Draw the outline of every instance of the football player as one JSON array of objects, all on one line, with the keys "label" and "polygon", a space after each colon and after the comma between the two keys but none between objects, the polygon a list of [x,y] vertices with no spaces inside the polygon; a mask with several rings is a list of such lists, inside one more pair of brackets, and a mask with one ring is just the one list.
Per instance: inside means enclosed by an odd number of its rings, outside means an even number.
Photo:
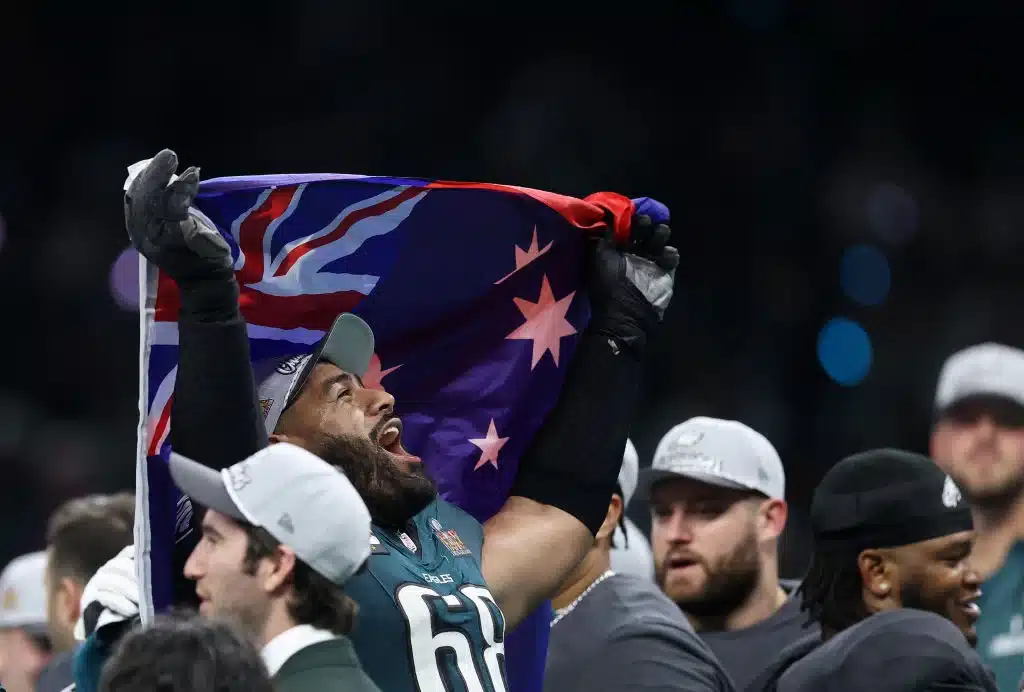
[{"label": "football player", "polygon": [[310,356],[280,362],[255,384],[229,247],[214,227],[190,210],[199,186],[198,170],[190,167],[176,180],[177,155],[164,149],[132,181],[125,198],[126,225],[136,248],[177,283],[180,291],[179,362],[173,402],[171,444],[181,454],[227,466],[269,443],[285,441],[307,448],[342,469],[363,497],[373,517],[369,570],[353,578],[345,590],[360,604],[360,621],[353,638],[364,668],[385,692],[464,690],[471,692],[497,692],[509,689],[504,667],[504,634],[554,593],[592,545],[614,487],[636,398],[645,346],[669,303],[678,253],[667,245],[669,227],[636,216],[627,249],[616,248],[610,234],[593,242],[589,286],[592,318],[581,338],[560,399],[522,461],[509,498],[496,515],[482,526],[462,510],[440,499],[420,460],[404,448],[391,394],[362,386],[373,348],[372,331],[355,315],[342,315]]}]

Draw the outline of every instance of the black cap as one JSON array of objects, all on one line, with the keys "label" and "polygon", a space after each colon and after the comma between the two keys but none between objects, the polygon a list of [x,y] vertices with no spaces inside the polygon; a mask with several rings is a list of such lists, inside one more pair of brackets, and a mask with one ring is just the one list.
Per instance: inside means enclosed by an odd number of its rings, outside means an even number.
[{"label": "black cap", "polygon": [[847,457],[830,469],[815,491],[811,508],[811,523],[817,545],[859,549],[901,546],[971,529],[973,525],[970,511],[955,483],[928,458],[922,455],[895,449],[877,449]]}]

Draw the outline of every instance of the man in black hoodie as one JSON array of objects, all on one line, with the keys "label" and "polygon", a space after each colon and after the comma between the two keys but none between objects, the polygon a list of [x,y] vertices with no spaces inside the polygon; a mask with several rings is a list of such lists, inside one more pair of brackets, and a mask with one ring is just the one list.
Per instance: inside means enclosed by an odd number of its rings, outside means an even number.
[{"label": "man in black hoodie", "polygon": [[874,692],[929,690],[996,691],[995,682],[974,651],[980,578],[968,563],[973,537],[971,515],[956,485],[926,457],[897,450],[882,449],[861,453],[841,461],[827,473],[813,496],[811,516],[816,545],[811,567],[801,587],[804,610],[821,626],[822,643],[802,643],[803,650],[783,654],[784,662],[756,688],[783,692],[867,690]]}]

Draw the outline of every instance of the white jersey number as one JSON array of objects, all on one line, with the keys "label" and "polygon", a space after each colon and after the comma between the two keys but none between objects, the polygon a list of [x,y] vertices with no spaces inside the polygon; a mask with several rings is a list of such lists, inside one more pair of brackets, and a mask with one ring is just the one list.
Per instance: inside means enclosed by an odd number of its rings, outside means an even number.
[{"label": "white jersey number", "polygon": [[[438,666],[439,654],[446,653],[454,656],[456,669],[467,692],[507,692],[503,671],[504,649],[504,623],[496,621],[489,604],[497,609],[494,599],[486,588],[469,585],[460,587],[459,593],[442,596],[431,588],[418,584],[404,584],[396,591],[396,601],[408,627],[410,648],[418,692],[444,692],[458,688],[445,678],[450,674]],[[475,609],[480,620],[484,643],[482,654],[484,671],[477,664],[472,641],[466,633],[458,629],[445,628],[435,631],[436,613],[438,608],[446,608],[450,612],[465,612],[471,608]],[[491,683],[485,686],[483,676]]]}]

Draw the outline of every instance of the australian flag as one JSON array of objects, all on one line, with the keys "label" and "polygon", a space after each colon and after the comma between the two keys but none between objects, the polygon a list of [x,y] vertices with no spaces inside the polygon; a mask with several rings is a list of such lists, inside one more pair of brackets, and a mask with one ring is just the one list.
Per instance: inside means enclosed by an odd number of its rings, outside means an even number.
[{"label": "australian flag", "polygon": [[[442,496],[483,522],[500,508],[508,495],[519,461],[558,396],[581,331],[587,324],[590,308],[581,287],[586,233],[612,226],[619,234],[627,232],[635,204],[621,196],[603,192],[582,200],[519,187],[347,175],[314,174],[218,178],[203,182],[195,206],[213,222],[230,244],[254,361],[311,349],[339,313],[350,311],[364,318],[375,332],[377,349],[364,383],[391,391],[404,424],[403,438],[408,449],[422,457]],[[172,396],[177,360],[177,291],[172,281],[142,259],[142,316],[140,406],[144,414],[139,430],[136,545],[144,618],[171,605],[171,558],[175,524],[185,525],[188,517],[176,516],[177,493],[166,470]],[[549,626],[549,604],[510,634],[506,645],[506,665],[512,692],[540,692]]]}]

